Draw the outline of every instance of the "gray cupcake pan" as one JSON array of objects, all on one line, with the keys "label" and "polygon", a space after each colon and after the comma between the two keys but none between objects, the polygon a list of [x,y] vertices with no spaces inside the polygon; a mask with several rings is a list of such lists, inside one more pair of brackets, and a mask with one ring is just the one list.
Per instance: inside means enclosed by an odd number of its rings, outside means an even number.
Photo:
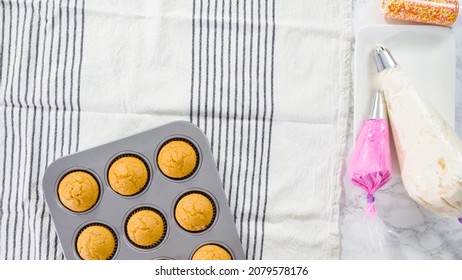
[{"label": "gray cupcake pan", "polygon": [[[46,201],[48,206],[66,259],[80,259],[76,249],[76,240],[78,232],[87,225],[94,223],[101,223],[113,230],[117,238],[117,250],[111,259],[190,259],[197,248],[206,244],[217,244],[227,249],[234,259],[246,259],[222,185],[210,147],[208,140],[200,129],[191,123],[183,121],[178,121],[135,135],[61,158],[55,161],[47,168],[43,180],[43,188]],[[60,202],[57,192],[58,186],[62,177],[73,170],[83,170],[91,173],[97,179],[100,189],[100,195],[96,205],[86,212],[78,213],[69,210]],[[109,185],[107,177],[107,171],[111,162],[117,157],[126,154],[135,154],[144,160],[148,166],[150,174],[148,185],[140,193],[133,196],[123,196],[116,193]],[[197,149],[199,157],[199,163],[194,173],[186,179],[178,180],[167,178],[159,169],[156,162],[157,154],[162,144],[173,138],[182,138],[190,141]],[[153,248],[147,249],[138,248],[130,243],[125,232],[125,224],[127,216],[134,210],[143,207],[149,207],[157,210],[165,217],[167,228],[166,235],[161,243]],[[216,214],[212,225],[204,231],[197,233],[191,233],[181,228],[176,221],[174,216],[175,206],[179,198],[184,194],[190,192],[201,192],[206,194],[215,202]]]}]

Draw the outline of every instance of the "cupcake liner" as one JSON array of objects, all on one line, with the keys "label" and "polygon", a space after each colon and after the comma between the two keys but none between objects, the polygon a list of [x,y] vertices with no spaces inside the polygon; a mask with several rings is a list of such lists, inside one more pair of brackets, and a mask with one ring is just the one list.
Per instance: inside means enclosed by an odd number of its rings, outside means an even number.
[{"label": "cupcake liner", "polygon": [[[110,188],[119,195],[126,197],[129,197],[137,195],[144,191],[149,184],[151,177],[151,171],[149,166],[144,158],[136,154],[132,153],[124,153],[113,158],[108,166],[106,174],[107,180],[107,182]],[[142,162],[145,167],[147,171],[147,177],[146,182],[140,190],[136,193],[128,195],[125,195],[118,192],[112,187],[109,181],[109,171],[113,164],[118,160],[125,157],[133,157],[138,159]]]},{"label": "cupcake liner", "polygon": [[117,235],[114,230],[110,227],[102,223],[100,223],[94,222],[96,223],[91,223],[86,225],[79,230],[77,234],[74,242],[75,244],[75,250],[77,254],[78,257],[83,260],[78,251],[77,244],[77,240],[84,230],[92,226],[101,226],[109,230],[112,234],[114,238],[114,250],[106,260],[110,260],[114,257],[116,252],[117,252],[118,246],[118,239]]},{"label": "cupcake liner", "polygon": [[182,226],[180,224],[177,219],[176,215],[174,213],[175,220],[180,228],[185,231],[191,233],[200,233],[205,231],[211,228],[215,221],[217,214],[215,201],[211,198],[211,196],[204,192],[200,191],[188,191],[180,196],[177,200],[175,204],[175,209],[174,207],[175,211],[177,207],[180,200],[184,197],[191,194],[198,194],[202,195],[208,199],[211,203],[212,205],[212,209],[213,213],[212,214],[212,218],[210,222],[206,227],[205,229],[197,231],[193,231],[186,229]]},{"label": "cupcake liner", "polygon": [[[73,213],[77,214],[81,214],[86,213],[90,211],[95,208],[95,207],[98,203],[100,199],[102,194],[102,190],[101,185],[97,177],[93,174],[87,170],[83,169],[73,169],[63,174],[58,181],[58,183],[56,187],[56,195],[58,199],[58,200],[64,208]],[[59,187],[60,183],[64,180],[65,177],[76,172],[83,172],[90,175],[96,182],[98,187],[98,195],[96,200],[94,204],[88,209],[84,211],[76,211],[69,208],[62,202],[59,196]]]},{"label": "cupcake liner", "polygon": [[209,245],[213,245],[221,248],[225,251],[231,256],[231,260],[233,260],[235,259],[234,255],[230,249],[223,244],[213,241],[208,241],[210,242],[203,243],[196,247],[191,254],[189,258],[191,260],[192,260],[194,256],[199,250],[205,246]]},{"label": "cupcake liner", "polygon": [[[150,207],[141,207],[136,209],[131,212],[130,213],[125,220],[124,227],[125,234],[129,242],[133,245],[138,248],[145,249],[151,249],[156,247],[163,242],[167,233],[167,222],[164,215],[158,210],[154,208]],[[147,210],[152,211],[158,214],[161,218],[164,226],[163,228],[163,232],[159,240],[151,245],[147,246],[140,245],[131,240],[129,236],[128,237],[127,228],[128,222],[133,215],[143,210]]]},{"label": "cupcake liner", "polygon": [[[187,179],[188,178],[195,174],[198,169],[201,158],[200,157],[199,151],[194,143],[186,138],[177,137],[175,138],[171,138],[164,142],[160,147],[157,152],[156,159],[156,163],[159,170],[162,174],[164,176],[172,180],[178,181]],[[197,157],[196,163],[192,171],[187,175],[179,178],[171,177],[167,175],[163,172],[159,166],[158,162],[158,158],[159,154],[163,147],[173,141],[181,141],[186,143],[190,145],[193,149],[196,154],[196,159]]]}]

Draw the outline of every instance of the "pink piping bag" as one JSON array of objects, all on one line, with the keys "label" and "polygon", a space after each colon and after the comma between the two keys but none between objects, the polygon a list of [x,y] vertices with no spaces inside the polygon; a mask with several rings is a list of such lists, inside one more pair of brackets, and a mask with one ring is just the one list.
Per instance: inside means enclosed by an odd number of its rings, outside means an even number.
[{"label": "pink piping bag", "polygon": [[374,95],[370,114],[368,119],[364,120],[355,145],[350,162],[348,173],[350,179],[353,184],[365,190],[367,194],[367,203],[365,216],[368,235],[367,240],[368,249],[375,254],[383,254],[384,247],[387,238],[387,234],[392,232],[386,229],[382,221],[378,216],[374,203],[375,199],[374,195],[376,191],[386,184],[392,177],[392,169],[390,148],[389,131],[386,106],[382,91],[377,91]]},{"label": "pink piping bag", "polygon": [[371,217],[376,215],[376,210],[374,204],[374,193],[392,178],[392,171],[388,124],[385,104],[382,91],[377,91],[374,96],[371,111],[369,118],[364,121],[361,129],[357,138],[350,162],[349,169],[349,177],[353,184],[365,190],[367,194],[367,199],[366,216]]}]

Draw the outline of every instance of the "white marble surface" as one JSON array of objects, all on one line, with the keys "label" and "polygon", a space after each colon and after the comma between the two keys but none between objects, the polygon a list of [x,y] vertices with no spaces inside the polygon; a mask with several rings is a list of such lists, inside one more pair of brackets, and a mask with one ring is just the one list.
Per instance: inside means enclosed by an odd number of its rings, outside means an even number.
[{"label": "white marble surface", "polygon": [[[442,218],[421,207],[410,198],[403,187],[399,178],[395,178],[376,193],[376,206],[379,214],[388,229],[394,233],[395,239],[385,245],[382,253],[376,254],[369,250],[366,243],[367,234],[364,219],[364,208],[366,203],[365,192],[351,184],[345,175],[341,200],[340,224],[341,238],[341,259],[458,259],[462,259],[462,225],[455,218]],[[456,119],[455,128],[458,135],[462,137],[462,16],[459,16],[458,22],[451,28],[456,42],[456,101]],[[353,0],[354,22],[355,33],[362,26],[373,24],[388,24],[380,13],[380,0]],[[352,149],[353,136],[352,129],[353,112],[354,108],[351,105],[349,137],[346,162],[348,162]],[[352,98],[350,104],[354,104]]]}]

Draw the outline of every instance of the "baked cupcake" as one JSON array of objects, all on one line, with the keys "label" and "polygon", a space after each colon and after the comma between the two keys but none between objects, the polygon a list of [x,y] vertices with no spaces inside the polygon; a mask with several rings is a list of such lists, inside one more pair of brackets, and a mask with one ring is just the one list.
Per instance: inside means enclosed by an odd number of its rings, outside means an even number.
[{"label": "baked cupcake", "polygon": [[142,191],[146,186],[149,178],[149,172],[147,166],[143,160],[136,156],[130,155],[124,155],[124,156],[117,158],[111,165],[108,172],[108,178],[110,187],[116,192],[122,195],[127,196],[133,195],[138,193]]},{"label": "baked cupcake", "polygon": [[176,220],[180,226],[184,229],[188,231],[195,232],[199,232],[207,229],[212,223],[215,216],[215,207],[213,203],[209,197],[203,194],[199,193],[190,193],[185,195],[180,199],[176,205],[175,210],[175,216]]},{"label": "baked cupcake", "polygon": [[94,224],[84,228],[79,234],[77,238],[77,251],[80,257],[85,260],[104,260],[111,259],[116,251],[117,245],[117,240],[113,232],[107,227],[103,225],[99,224]]},{"label": "baked cupcake", "polygon": [[83,212],[88,210],[94,206],[98,199],[99,195],[99,187],[98,183],[94,177],[90,173],[83,171],[75,171],[65,175],[60,182],[58,186],[58,195],[59,199],[64,206],[70,210],[77,212]]},{"label": "baked cupcake", "polygon": [[222,247],[218,245],[210,244],[201,247],[193,254],[192,259],[193,260],[232,260],[232,256],[231,255],[227,250]]},{"label": "baked cupcake", "polygon": [[195,170],[198,164],[198,156],[197,152],[195,148],[189,141],[182,139],[176,139],[170,141],[163,145],[158,154],[157,159],[157,163],[161,172],[166,176],[173,179],[182,179],[186,178],[192,174]]},{"label": "baked cupcake", "polygon": [[129,239],[133,244],[139,247],[146,248],[150,248],[154,247],[160,243],[164,237],[166,230],[165,221],[163,217],[156,211],[152,209],[144,209],[140,210],[135,210],[135,212],[129,216],[128,221],[126,224],[126,232]]}]

